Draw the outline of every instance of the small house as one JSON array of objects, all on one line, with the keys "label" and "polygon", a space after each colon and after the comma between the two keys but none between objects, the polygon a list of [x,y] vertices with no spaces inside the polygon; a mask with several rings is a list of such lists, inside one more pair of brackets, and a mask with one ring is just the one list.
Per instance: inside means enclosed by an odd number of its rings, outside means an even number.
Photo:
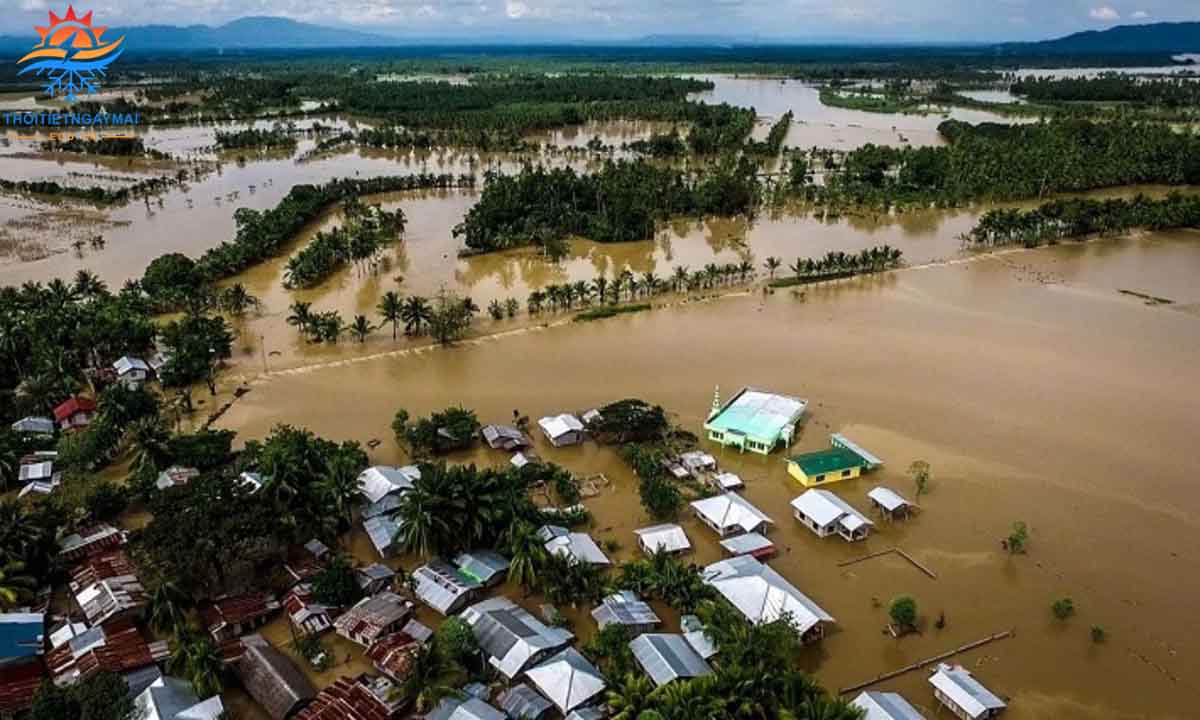
[{"label": "small house", "polygon": [[773,556],[776,551],[774,544],[767,538],[758,533],[745,533],[720,541],[720,545],[725,552],[732,556],[749,555],[761,560]]},{"label": "small house", "polygon": [[998,716],[1006,707],[1005,703],[975,679],[973,675],[962,666],[939,663],[929,680],[934,689],[934,696],[953,713],[963,720],[982,720]]},{"label": "small house", "polygon": [[140,617],[148,604],[148,597],[138,577],[135,569],[123,550],[118,549],[90,557],[72,571],[69,587],[88,624],[94,627],[113,619],[125,617]]},{"label": "small house", "polygon": [[367,566],[356,568],[355,572],[358,585],[366,596],[374,595],[390,588],[396,576],[395,572],[390,568],[380,563],[374,563]]},{"label": "small house", "polygon": [[251,635],[242,639],[244,651],[237,663],[237,673],[246,692],[264,709],[271,720],[287,720],[316,696],[316,691],[310,682],[283,653],[259,635]]},{"label": "small house", "polygon": [[526,672],[527,680],[561,713],[566,714],[579,707],[589,704],[599,697],[606,690],[606,683],[600,671],[577,650],[571,646],[567,648]]},{"label": "small house", "polygon": [[293,627],[299,635],[316,635],[326,631],[332,627],[332,620],[329,608],[315,600],[312,594],[311,586],[306,583],[302,583],[291,589],[284,598],[283,607]]},{"label": "small house", "polygon": [[480,435],[490,448],[511,452],[530,447],[533,443],[522,431],[515,427],[500,425],[486,425],[480,431]]},{"label": "small house", "polygon": [[61,473],[55,473],[53,461],[49,460],[44,461],[21,464],[18,471],[18,482],[23,485],[35,482],[57,485],[61,477]]},{"label": "small house", "polygon": [[218,720],[225,716],[225,708],[219,694],[202,701],[195,693],[191,682],[178,678],[160,676],[134,698],[134,712],[132,717],[138,720]]},{"label": "small house", "polygon": [[538,422],[539,428],[554,447],[562,447],[581,443],[585,438],[586,432],[583,424],[576,416],[569,414],[562,414],[555,416],[542,417]]},{"label": "small house", "polygon": [[738,475],[730,472],[720,472],[715,475],[712,480],[714,485],[723,492],[727,492],[744,488],[744,483]]},{"label": "small house", "polygon": [[723,538],[743,533],[757,532],[773,522],[768,516],[738,494],[730,492],[692,502],[691,506],[696,516]]},{"label": "small house", "polygon": [[660,625],[661,620],[651,607],[630,590],[624,590],[605,597],[599,606],[590,611],[600,630],[614,624],[623,626],[628,630],[630,637],[651,631]]},{"label": "small house", "polygon": [[73,395],[53,409],[54,419],[64,431],[85,427],[90,423],[96,412],[97,408],[96,402],[90,398],[77,395]]},{"label": "small house", "polygon": [[139,358],[128,356],[122,356],[112,366],[119,382],[132,389],[136,389],[149,378],[151,368],[145,361]]},{"label": "small house", "polygon": [[245,471],[240,473],[235,483],[247,493],[252,495],[261,490],[264,486],[266,478],[258,472]]},{"label": "small house", "polygon": [[823,636],[825,626],[835,622],[833,617],[775,571],[752,556],[747,555],[722,560],[705,567],[702,573],[703,581],[712,587],[753,624],[767,624],[787,617],[804,643]]},{"label": "small house", "polygon": [[165,660],[171,654],[167,641],[148,642],[131,619],[122,618],[94,627],[73,638],[46,654],[46,667],[56,685],[63,686],[70,685],[102,672],[108,672],[124,675],[150,667]]},{"label": "small house", "polygon": [[671,634],[643,634],[628,644],[637,663],[656,685],[660,687],[679,679],[687,679],[705,676],[713,672],[709,665],[688,642],[683,635]]},{"label": "small house", "polygon": [[201,617],[212,638],[219,643],[240,637],[266,624],[269,619],[283,607],[275,596],[269,593],[252,592],[247,594],[225,596],[215,600],[199,609]]},{"label": "small house", "polygon": [[411,619],[402,627],[401,632],[415,639],[420,642],[425,643],[431,640],[434,633],[432,629],[415,619]]},{"label": "small house", "polygon": [[29,416],[12,423],[11,428],[14,432],[31,435],[46,436],[52,436],[55,431],[55,421],[49,418],[36,416]]},{"label": "small house", "polygon": [[389,495],[402,493],[413,489],[415,482],[420,479],[420,469],[414,465],[401,467],[381,466],[369,467],[361,473],[358,478],[359,490],[367,503],[376,503]]},{"label": "small house", "polygon": [[484,587],[493,587],[503,582],[506,577],[511,563],[507,558],[497,552],[490,550],[476,550],[463,553],[454,558],[454,563],[460,574],[475,581]]},{"label": "small house", "polygon": [[496,702],[508,717],[523,720],[540,720],[548,715],[553,708],[552,703],[540,695],[534,690],[524,683],[519,683],[500,693]]},{"label": "small house", "polygon": [[925,720],[924,716],[919,712],[902,696],[897,693],[871,691],[860,693],[850,704],[864,712],[863,720]]},{"label": "small house", "polygon": [[413,605],[394,593],[387,591],[373,597],[364,598],[338,618],[333,625],[337,634],[366,648],[384,636],[400,630],[406,620],[412,615]]},{"label": "small house", "polygon": [[53,494],[61,485],[61,478],[55,477],[49,481],[33,481],[26,483],[18,493],[18,498],[22,499],[28,497],[47,496]]},{"label": "small house", "polygon": [[856,453],[844,448],[835,447],[828,449],[799,455],[789,458],[787,463],[788,473],[804,486],[809,488],[859,477],[867,466],[867,461]]},{"label": "small house", "polygon": [[445,616],[453,615],[474,598],[482,588],[481,584],[475,580],[462,574],[454,567],[442,560],[435,558],[426,564],[415,569],[412,576],[416,584],[416,597],[422,602]]},{"label": "small house", "polygon": [[703,428],[709,439],[727,447],[734,447],[742,451],[748,450],[764,455],[774,451],[780,445],[789,446],[794,439],[796,428],[807,408],[807,401],[796,397],[766,392],[747,387],[742,389],[723,405],[720,401],[719,388],[714,394],[712,408]]},{"label": "small house", "polygon": [[396,552],[396,537],[400,530],[402,524],[399,518],[391,511],[378,510],[378,514],[374,514],[368,517],[365,513],[370,512],[376,512],[379,506],[375,504],[367,508],[364,513],[363,528],[380,558],[384,559],[392,557]]},{"label": "small house", "polygon": [[75,533],[65,536],[60,542],[60,550],[59,555],[64,561],[73,562],[96,553],[125,544],[127,536],[125,532],[107,524],[99,524],[80,529]]},{"label": "small house", "polygon": [[510,459],[510,464],[515,468],[520,469],[536,461],[537,459],[531,452],[516,452]]},{"label": "small house", "polygon": [[680,622],[684,638],[696,653],[702,658],[707,661],[717,654],[718,650],[714,641],[705,629],[703,624],[696,615],[682,615]]},{"label": "small house", "polygon": [[564,527],[552,525],[545,525],[538,530],[538,536],[545,542],[545,548],[549,553],[570,558],[576,562],[597,565],[610,565],[611,562],[591,536],[585,533],[571,532]]},{"label": "small house", "polygon": [[872,522],[861,513],[830,491],[815,489],[806,492],[791,502],[796,519],[819,537],[823,538],[836,533],[848,542],[852,542],[865,539],[873,526]]},{"label": "small house", "polygon": [[509,716],[477,697],[469,697],[462,699],[451,696],[443,699],[435,709],[424,716],[424,720],[509,720]]},{"label": "small house", "polygon": [[364,674],[356,678],[345,676],[339,678],[319,692],[316,697],[294,716],[294,720],[390,720],[399,716],[405,700],[390,679]]},{"label": "small house", "polygon": [[670,523],[665,523],[635,530],[639,548],[648,556],[658,553],[675,554],[685,553],[691,549],[691,544],[681,525]]},{"label": "small house", "polygon": [[193,479],[197,477],[201,474],[199,470],[195,468],[179,466],[172,466],[158,474],[156,481],[156,488],[161,491],[172,488],[185,486]]},{"label": "small house", "polygon": [[414,667],[416,652],[424,645],[422,641],[402,631],[385,636],[371,645],[366,652],[367,657],[378,671],[397,683],[404,683],[410,675]]},{"label": "small house", "polygon": [[679,457],[679,464],[685,469],[689,476],[699,479],[703,473],[716,470],[717,464],[715,457],[707,453],[699,451],[691,451],[683,453]]},{"label": "small house", "polygon": [[0,667],[34,661],[43,654],[45,627],[45,615],[41,613],[14,613],[0,613]]},{"label": "small house", "polygon": [[462,618],[469,626],[489,664],[507,680],[512,680],[541,659],[566,646],[574,639],[574,635],[565,629],[547,626],[527,611],[507,598],[498,597],[488,599],[467,608],[462,614]]},{"label": "small house", "polygon": [[868,497],[874,507],[885,517],[890,520],[902,519],[909,516],[916,506],[911,503],[898,493],[884,486],[880,486],[873,489],[868,493]]}]

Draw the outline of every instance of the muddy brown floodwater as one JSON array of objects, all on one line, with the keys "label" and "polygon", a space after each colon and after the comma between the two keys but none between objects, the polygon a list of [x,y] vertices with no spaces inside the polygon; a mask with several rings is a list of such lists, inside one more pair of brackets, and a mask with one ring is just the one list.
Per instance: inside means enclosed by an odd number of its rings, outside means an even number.
[{"label": "muddy brown floodwater", "polygon": [[[322,363],[247,379],[253,389],[220,422],[246,439],[263,437],[277,423],[300,424],[333,439],[384,440],[371,459],[382,464],[403,462],[387,428],[396,408],[418,414],[457,403],[475,409],[484,422],[504,421],[515,408],[532,417],[637,396],[666,406],[683,426],[698,430],[717,384],[727,394],[746,384],[809,398],[809,418],[794,451],[821,448],[831,432],[843,431],[887,461],[880,472],[833,489],[865,512],[867,491],[879,483],[912,495],[905,468],[918,457],[932,464],[934,479],[920,515],[907,523],[884,524],[865,542],[852,546],[836,538],[818,540],[791,518],[788,504],[801,490],[786,474],[781,452],[765,458],[709,447],[721,464],[747,480],[746,495],[776,520],[771,535],[781,552],[770,564],[834,615],[838,628],[803,658],[827,687],[840,688],[1002,630],[1016,635],[957,658],[1011,703],[1008,718],[1192,718],[1200,682],[1200,623],[1193,604],[1200,589],[1200,494],[1195,490],[1200,341],[1200,234],[1168,233],[971,258],[813,288],[804,295],[749,293],[598,322],[521,330],[444,349],[402,350],[379,358]],[[555,450],[538,438],[539,454],[580,474],[605,473],[614,487],[587,503],[595,517],[594,535],[621,543],[620,559],[633,557],[634,528],[650,523],[639,505],[634,479],[612,450],[594,445]],[[923,618],[922,633],[896,640],[883,633],[887,601],[904,593],[916,598]],[[921,671],[879,685],[900,692],[935,717],[935,703]],[[934,581],[892,556],[839,568],[838,562],[897,544],[938,573]],[[683,522],[696,548],[693,560],[707,564],[720,556],[715,536],[691,518]],[[1031,527],[1028,555],[1008,556],[999,545],[1017,520]],[[1061,596],[1073,598],[1078,614],[1064,622],[1054,619],[1049,605]],[[501,464],[508,456],[479,449],[453,460]],[[1121,289],[1172,299],[1173,305],[1151,305]],[[571,614],[582,637],[593,631],[582,609]],[[348,543],[363,560],[372,559],[358,532]],[[1103,626],[1109,639],[1097,645],[1088,636],[1091,625]],[[932,623],[942,611],[948,624],[940,631]]]}]

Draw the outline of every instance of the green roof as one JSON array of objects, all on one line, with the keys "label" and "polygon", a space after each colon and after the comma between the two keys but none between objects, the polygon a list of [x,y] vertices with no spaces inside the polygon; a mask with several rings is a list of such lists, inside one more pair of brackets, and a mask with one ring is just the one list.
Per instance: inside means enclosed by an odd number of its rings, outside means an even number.
[{"label": "green roof", "polygon": [[797,464],[806,476],[812,476],[836,472],[857,467],[865,467],[868,463],[859,455],[849,450],[842,448],[833,448],[799,455],[789,458],[789,462]]}]

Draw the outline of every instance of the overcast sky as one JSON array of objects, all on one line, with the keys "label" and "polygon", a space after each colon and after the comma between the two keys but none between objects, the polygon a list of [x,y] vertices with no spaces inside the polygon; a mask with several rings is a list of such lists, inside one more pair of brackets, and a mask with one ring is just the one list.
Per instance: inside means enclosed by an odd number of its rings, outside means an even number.
[{"label": "overcast sky", "polygon": [[[701,34],[798,41],[831,38],[950,42],[1048,38],[1086,29],[1101,29],[1119,24],[1175,20],[1200,20],[1200,0],[93,0],[77,0],[78,11],[94,10],[97,23],[115,26],[154,24],[218,24],[247,15],[274,15],[323,24],[355,27],[391,35],[413,36],[590,39],[627,39],[652,34]],[[43,23],[48,9],[65,12],[66,0],[0,0],[0,34],[26,34],[34,23]]]}]

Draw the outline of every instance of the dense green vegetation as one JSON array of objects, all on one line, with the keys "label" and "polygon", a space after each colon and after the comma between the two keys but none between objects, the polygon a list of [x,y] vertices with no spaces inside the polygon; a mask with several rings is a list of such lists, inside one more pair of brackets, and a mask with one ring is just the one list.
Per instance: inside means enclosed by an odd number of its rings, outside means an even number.
[{"label": "dense green vegetation", "polygon": [[827,161],[828,177],[825,187],[804,186],[796,189],[815,201],[830,204],[924,204],[957,205],[968,201],[1033,198],[1059,193],[1141,183],[1176,185],[1200,183],[1200,137],[1176,132],[1166,125],[1126,120],[1098,123],[1084,120],[1067,119],[1023,125],[969,124],[956,121],[945,121],[938,129],[951,143],[946,147],[897,148],[868,145],[845,154],[840,166]]},{"label": "dense green vegetation", "polygon": [[1019,244],[1032,247],[1069,238],[1122,233],[1137,229],[1160,230],[1179,228],[1200,228],[1200,196],[1173,194],[1161,200],[1154,200],[1140,195],[1132,199],[1070,199],[1050,201],[1032,210],[1000,209],[987,212],[964,238],[970,244],[980,246]]},{"label": "dense green vegetation", "polygon": [[293,134],[286,128],[277,126],[269,129],[262,129],[250,128],[233,131],[226,131],[216,130],[215,137],[217,146],[223,150],[234,150],[251,148],[256,149],[266,149],[275,148],[292,149],[296,147],[297,141]]},{"label": "dense green vegetation", "polygon": [[[0,179],[0,192],[30,194],[83,201],[98,205],[118,205],[126,203],[133,199],[151,196],[182,182],[182,177],[157,176],[149,178],[127,185],[115,188],[96,186],[82,187],[62,184],[55,181],[39,180],[35,181]],[[181,171],[185,176],[187,171]]]},{"label": "dense green vegetation", "polygon": [[453,407],[434,413],[429,418],[420,418],[410,423],[408,412],[404,410],[398,411],[393,421],[392,426],[397,442],[405,446],[413,457],[425,457],[444,454],[469,447],[474,442],[481,427],[479,420],[473,411],[458,407]]},{"label": "dense green vegetation", "polygon": [[848,277],[892,269],[900,265],[902,254],[900,250],[885,245],[862,250],[857,254],[838,251],[831,251],[821,258],[798,259],[788,267],[793,273],[791,277],[774,279],[769,282],[770,287],[784,287]]},{"label": "dense green vegetation", "polygon": [[600,242],[621,242],[651,238],[658,222],[677,215],[731,215],[756,211],[761,191],[754,162],[729,158],[692,179],[677,170],[655,166],[642,160],[609,162],[597,173],[583,176],[572,169],[525,166],[517,175],[488,174],[482,196],[453,234],[462,239],[468,251],[483,252],[532,245],[545,248],[571,235],[581,235]]},{"label": "dense green vegetation", "polygon": [[1150,80],[1124,74],[1108,73],[1097,77],[1069,78],[1031,77],[1019,79],[1011,85],[1011,92],[1038,102],[1122,102],[1173,108],[1195,108],[1200,105],[1200,84],[1190,79],[1167,78]]},{"label": "dense green vegetation", "polygon": [[96,139],[88,139],[81,137],[74,137],[68,140],[53,140],[42,143],[42,150],[50,152],[59,152],[102,155],[124,157],[148,157],[154,159],[171,159],[168,154],[146,148],[142,137],[100,137]]},{"label": "dense green vegetation", "polygon": [[403,210],[385,211],[378,206],[365,206],[356,196],[343,203],[343,225],[331,230],[319,232],[311,243],[289,259],[285,269],[284,285],[289,288],[310,287],[317,284],[345,265],[370,262],[386,246],[404,231],[405,219]]},{"label": "dense green vegetation", "polygon": [[748,141],[746,148],[747,152],[756,155],[773,157],[779,153],[783,146],[784,141],[791,126],[794,116],[793,112],[789,110],[781,116],[779,120],[774,123],[769,131],[767,139],[763,141]]}]

